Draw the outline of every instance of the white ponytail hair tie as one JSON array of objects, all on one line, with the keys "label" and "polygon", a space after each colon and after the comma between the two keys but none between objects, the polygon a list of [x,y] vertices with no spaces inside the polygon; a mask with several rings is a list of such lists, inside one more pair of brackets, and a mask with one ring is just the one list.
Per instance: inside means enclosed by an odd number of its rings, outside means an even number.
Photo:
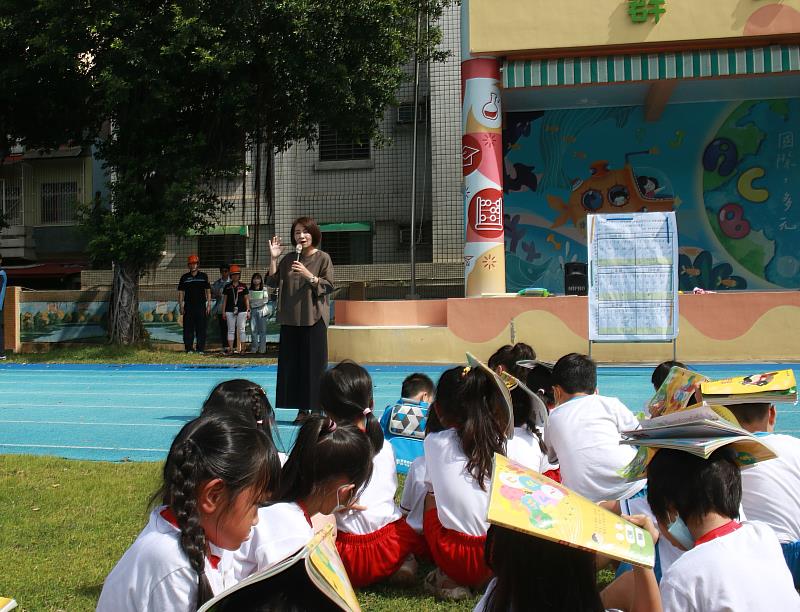
[{"label": "white ponytail hair tie", "polygon": [[372,412],[371,408],[368,407],[363,410],[363,414],[364,416],[368,416]]}]

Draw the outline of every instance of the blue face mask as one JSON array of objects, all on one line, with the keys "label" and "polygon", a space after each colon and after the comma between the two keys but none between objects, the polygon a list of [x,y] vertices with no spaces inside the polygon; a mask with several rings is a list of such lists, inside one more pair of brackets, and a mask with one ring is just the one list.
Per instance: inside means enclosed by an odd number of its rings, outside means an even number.
[{"label": "blue face mask", "polygon": [[695,541],[684,521],[678,515],[675,520],[669,524],[668,529],[669,534],[686,549],[689,550],[693,548],[695,544]]}]

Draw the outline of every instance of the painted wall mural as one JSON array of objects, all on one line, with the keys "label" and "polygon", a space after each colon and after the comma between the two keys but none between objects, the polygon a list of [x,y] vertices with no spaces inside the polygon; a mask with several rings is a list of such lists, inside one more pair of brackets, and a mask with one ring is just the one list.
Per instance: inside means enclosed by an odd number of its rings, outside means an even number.
[{"label": "painted wall mural", "polygon": [[716,291],[797,289],[800,285],[800,149],[800,99],[786,99],[668,105],[659,121],[646,123],[641,107],[507,113],[503,132],[506,272],[507,291],[537,286],[563,292],[563,264],[568,261],[586,261],[586,214],[601,213],[676,210],[680,245],[679,277],[681,290],[690,291],[695,287]]}]

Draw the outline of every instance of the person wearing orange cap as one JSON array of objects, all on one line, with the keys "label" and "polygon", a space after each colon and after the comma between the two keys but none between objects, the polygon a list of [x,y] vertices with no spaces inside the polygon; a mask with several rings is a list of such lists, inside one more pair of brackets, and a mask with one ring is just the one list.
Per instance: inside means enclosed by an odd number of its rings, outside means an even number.
[{"label": "person wearing orange cap", "polygon": [[178,301],[183,321],[183,337],[186,352],[193,352],[196,337],[196,351],[202,353],[205,349],[207,318],[210,313],[211,303],[211,287],[207,275],[199,269],[199,258],[195,253],[188,257],[187,263],[189,271],[181,276],[178,286]]},{"label": "person wearing orange cap", "polygon": [[226,353],[241,353],[245,337],[245,325],[250,316],[249,289],[240,282],[241,267],[233,263],[230,267],[230,281],[223,290],[222,309],[227,321],[227,342]]}]

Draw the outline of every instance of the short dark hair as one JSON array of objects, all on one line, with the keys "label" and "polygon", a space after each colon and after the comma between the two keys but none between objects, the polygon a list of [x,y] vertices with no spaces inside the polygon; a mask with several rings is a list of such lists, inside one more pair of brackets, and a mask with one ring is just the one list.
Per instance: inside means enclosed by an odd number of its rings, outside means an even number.
[{"label": "short dark hair", "polygon": [[555,401],[553,391],[552,368],[542,364],[537,364],[534,368],[529,371],[526,384],[533,391],[539,395],[546,405],[552,405]]},{"label": "short dark hair", "polygon": [[491,370],[496,370],[497,366],[502,365],[506,371],[519,379],[524,379],[527,373],[527,369],[522,366],[517,365],[517,361],[528,360],[532,360],[536,358],[536,354],[534,350],[529,344],[519,342],[513,345],[508,344],[501,347],[490,357],[487,364]]},{"label": "short dark hair", "polygon": [[292,224],[290,232],[290,238],[292,246],[296,246],[296,241],[294,237],[294,232],[297,225],[303,225],[308,233],[312,236],[312,244],[315,248],[318,247],[321,241],[321,231],[316,221],[312,217],[304,216],[296,219]]},{"label": "short dark hair", "polygon": [[230,265],[224,263],[219,265],[219,269],[220,271],[225,270],[230,270]]},{"label": "short dark hair", "polygon": [[742,493],[740,469],[735,459],[736,455],[732,446],[728,445],[715,451],[705,460],[688,452],[669,449],[659,449],[647,467],[648,486],[647,499],[656,517],[666,522],[670,508],[674,508],[685,522],[694,519],[699,519],[712,511],[733,519],[738,517]]},{"label": "short dark hair", "polygon": [[570,353],[560,358],[553,367],[552,376],[552,383],[559,386],[566,392],[570,394],[579,393],[593,393],[597,386],[597,365],[589,356],[576,353]]},{"label": "short dark hair", "polygon": [[752,402],[728,406],[742,426],[743,425],[749,425],[765,419],[768,415],[771,404],[768,402]]},{"label": "short dark hair", "polygon": [[434,391],[434,383],[427,375],[420,373],[413,373],[405,378],[402,384],[401,393],[401,397],[406,398],[412,398],[424,392],[433,395]]},{"label": "short dark hair", "polygon": [[658,390],[666,379],[669,373],[673,367],[688,368],[685,364],[679,361],[669,360],[661,363],[656,366],[651,376],[651,382],[655,390]]}]

